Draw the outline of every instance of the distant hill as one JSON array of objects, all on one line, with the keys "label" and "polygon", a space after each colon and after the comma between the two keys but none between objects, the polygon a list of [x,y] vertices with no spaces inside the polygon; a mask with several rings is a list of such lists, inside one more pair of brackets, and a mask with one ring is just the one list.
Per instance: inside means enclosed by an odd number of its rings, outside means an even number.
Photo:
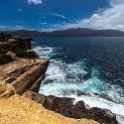
[{"label": "distant hill", "polygon": [[124,32],[116,30],[96,30],[92,29],[80,28],[74,28],[70,29],[64,30],[49,32],[41,32],[37,31],[21,30],[10,32],[6,32],[12,34],[12,35],[25,36],[36,36],[45,37],[43,36],[50,37],[61,37],[65,36],[67,37],[71,36],[78,37],[76,36],[89,37],[124,37]]}]

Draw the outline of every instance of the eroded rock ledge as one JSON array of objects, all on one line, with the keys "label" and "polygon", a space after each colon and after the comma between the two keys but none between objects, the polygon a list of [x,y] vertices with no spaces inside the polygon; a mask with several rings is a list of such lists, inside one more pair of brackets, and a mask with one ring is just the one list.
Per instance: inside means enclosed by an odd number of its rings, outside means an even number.
[{"label": "eroded rock ledge", "polygon": [[[39,94],[39,88],[43,79],[44,79],[45,75],[49,62],[48,60],[44,59],[19,59],[19,58],[14,61],[0,66],[0,80],[4,81],[12,85],[15,89],[16,93],[24,96],[39,103],[44,107],[47,109],[54,111],[63,115],[67,117],[69,117],[77,119],[85,118],[90,119],[97,121],[102,124],[118,124],[116,120],[116,115],[110,112],[112,111],[97,108],[93,108],[89,109],[82,100],[74,105],[73,104],[73,99],[71,98],[60,98],[53,96],[44,96],[43,94]],[[7,96],[13,94],[13,92],[12,92],[8,93],[2,94],[3,97],[9,97]]]},{"label": "eroded rock ledge", "polygon": [[42,80],[44,79],[46,70],[49,63],[49,61],[45,59],[20,59],[16,60],[7,64],[3,65],[0,66],[0,80],[3,81],[4,81],[11,84],[15,87],[16,91],[16,93],[20,94],[20,95],[25,92],[25,91],[30,90],[37,92],[39,91],[39,88]]},{"label": "eroded rock ledge", "polygon": [[102,109],[96,107],[92,108],[88,108],[83,101],[81,101],[77,102],[74,106],[73,101],[75,99],[69,98],[61,98],[53,96],[44,96],[43,94],[39,94],[35,92],[31,91],[28,91],[23,94],[23,96],[24,96],[31,99],[32,100],[36,101],[36,102],[41,104],[46,108],[50,110],[54,111],[63,115],[67,117],[69,117],[77,119],[85,118],[92,119],[99,122],[101,124],[118,124],[118,123],[116,119],[116,115],[112,113],[112,112],[108,110]]},{"label": "eroded rock ledge", "polygon": [[[7,64],[1,65],[0,66],[0,82],[7,82],[5,83],[0,83],[0,102],[4,104],[0,104],[0,124],[1,124],[1,122],[10,124],[20,122],[20,124],[32,123],[37,124],[49,124],[50,121],[53,124],[99,124],[95,122],[90,120],[91,121],[85,120],[77,120],[66,118],[62,116],[63,115],[68,117],[79,119],[84,118],[92,119],[97,121],[101,123],[102,124],[118,124],[116,120],[116,116],[109,111],[110,110],[105,110],[97,108],[94,108],[88,109],[83,101],[81,101],[73,105],[73,99],[71,98],[60,98],[53,96],[45,96],[41,94],[38,94],[41,83],[45,76],[46,71],[49,63],[49,61],[45,59],[27,59],[19,58],[15,57],[14,61],[11,62]],[[21,38],[17,37],[13,38],[9,35],[8,36],[4,35],[2,39],[3,40],[0,44],[0,52],[17,51],[15,50],[22,49],[24,50],[31,49],[31,38]],[[49,111],[44,109],[39,105],[37,103],[42,104],[43,107],[61,114],[63,114],[61,115],[55,114],[54,112],[50,112],[50,120],[49,117]],[[20,96],[19,95],[22,95],[28,98],[37,102],[36,103]],[[38,116],[37,115],[37,111],[39,111],[39,109],[44,112],[40,112]],[[15,93],[19,94],[15,97]],[[23,110],[23,115],[19,112],[22,112]],[[38,109],[34,109],[38,107],[36,106],[39,106]],[[22,108],[19,109],[18,106]],[[44,121],[42,119],[43,117]],[[34,104],[33,106],[31,105]],[[24,109],[27,108],[29,109]],[[5,111],[8,110],[10,111]]]},{"label": "eroded rock ledge", "polygon": [[77,119],[71,119],[63,116],[54,112],[48,110],[43,107],[39,104],[22,96],[15,94],[15,89],[11,84],[7,84],[3,82],[0,82],[0,124],[100,124],[92,120],[85,119],[81,119],[75,120]]}]

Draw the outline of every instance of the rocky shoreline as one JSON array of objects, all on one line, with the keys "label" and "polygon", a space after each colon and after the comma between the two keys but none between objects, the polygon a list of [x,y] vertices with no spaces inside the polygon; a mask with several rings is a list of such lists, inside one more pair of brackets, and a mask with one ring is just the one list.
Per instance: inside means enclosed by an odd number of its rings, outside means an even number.
[{"label": "rocky shoreline", "polygon": [[[16,58],[15,60],[9,63],[2,65],[0,65],[0,80],[13,85],[17,94],[22,95],[41,104],[47,109],[54,111],[63,115],[67,117],[78,119],[84,118],[91,119],[92,119],[100,123],[101,124],[118,124],[117,120],[116,115],[111,112],[112,111],[101,109],[96,107],[92,108],[90,108],[82,101],[80,101],[75,104],[73,104],[74,99],[70,98],[61,98],[53,96],[44,96],[43,94],[39,94],[39,90],[41,83],[45,77],[45,75],[47,68],[49,64],[49,60],[37,58],[33,59],[21,58]],[[10,51],[14,51],[16,47],[16,49],[20,49],[26,50],[31,49],[31,39],[33,38],[15,38],[7,37],[8,39],[6,40],[10,41],[11,38],[11,43],[10,45],[10,42],[2,43],[0,44],[2,49],[0,50],[5,51],[6,51],[8,45],[10,49]],[[14,45],[11,45],[13,44],[14,42]]]},{"label": "rocky shoreline", "polygon": [[99,124],[99,123],[92,120],[86,119],[74,119],[66,117],[65,117],[62,115],[46,109],[39,104],[34,101],[17,94],[16,93],[15,88],[10,84],[8,84],[4,82],[0,82],[0,124],[50,124],[48,123],[55,124],[91,124]]},{"label": "rocky shoreline", "polygon": [[117,120],[116,119],[116,115],[112,113],[112,112],[108,110],[102,109],[96,107],[92,108],[88,108],[90,107],[88,106],[82,101],[80,101],[75,104],[73,104],[74,100],[75,99],[69,98],[63,97],[63,98],[52,96],[46,96],[42,94],[37,93],[32,91],[28,91],[23,94],[23,96],[24,96],[41,104],[47,109],[54,111],[63,115],[67,117],[78,119],[85,118],[92,119],[100,123],[101,124],[118,124]]}]

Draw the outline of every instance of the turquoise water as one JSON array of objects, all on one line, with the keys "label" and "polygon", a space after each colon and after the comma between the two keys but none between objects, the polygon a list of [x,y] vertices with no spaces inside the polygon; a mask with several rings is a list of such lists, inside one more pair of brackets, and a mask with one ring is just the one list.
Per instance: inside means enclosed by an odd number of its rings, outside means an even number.
[{"label": "turquoise water", "polygon": [[[112,110],[114,113],[124,115],[124,89],[123,91],[124,85],[124,38],[93,38],[71,37],[56,38],[46,37],[48,38],[43,37],[39,38],[34,38],[35,45],[34,49],[40,57],[44,57],[50,59],[50,64],[44,81],[42,84],[39,92],[48,95],[53,95],[61,97],[72,97],[77,100],[84,100],[89,106],[94,107],[95,106]],[[95,102],[91,103],[91,100]],[[120,109],[120,111],[116,110]]]}]

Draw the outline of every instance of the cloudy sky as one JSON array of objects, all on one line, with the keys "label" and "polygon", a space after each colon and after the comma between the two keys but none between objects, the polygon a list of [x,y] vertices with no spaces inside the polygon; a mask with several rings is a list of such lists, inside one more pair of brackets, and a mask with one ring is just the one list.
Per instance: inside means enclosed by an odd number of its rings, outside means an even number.
[{"label": "cloudy sky", "polygon": [[44,31],[61,30],[71,28],[83,28],[104,29],[115,29],[124,31],[124,0],[0,0],[0,29],[7,30],[13,30],[26,29]]}]

